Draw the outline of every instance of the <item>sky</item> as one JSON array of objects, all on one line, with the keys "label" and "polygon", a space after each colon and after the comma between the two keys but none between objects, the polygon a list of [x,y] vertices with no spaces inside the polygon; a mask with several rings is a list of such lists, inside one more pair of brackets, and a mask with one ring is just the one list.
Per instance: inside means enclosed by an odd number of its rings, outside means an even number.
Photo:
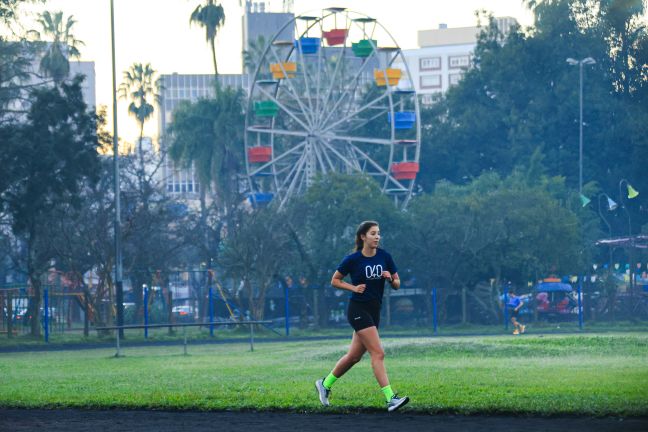
[{"label": "sky", "polygon": [[[121,82],[122,72],[134,63],[149,63],[161,74],[201,74],[214,73],[210,51],[202,28],[189,24],[189,16],[201,0],[113,0],[115,9],[116,57],[117,85]],[[298,15],[321,10],[328,7],[344,7],[376,18],[394,37],[402,49],[417,48],[417,31],[437,28],[441,22],[453,28],[476,25],[475,11],[483,9],[491,12],[496,16],[512,16],[523,26],[532,25],[533,17],[521,0],[336,0],[294,0],[293,11]],[[27,29],[36,29],[35,16],[41,11],[63,11],[65,16],[73,15],[76,22],[73,34],[85,43],[81,48],[81,61],[95,61],[97,105],[107,105],[109,116],[109,130],[112,131],[112,100],[110,10],[110,0],[49,0],[45,3],[22,8],[21,25]],[[217,59],[220,73],[241,73],[242,31],[241,27],[243,11],[240,0],[221,0],[226,16],[226,22],[217,39]],[[119,137],[131,143],[138,134],[135,121],[127,116],[127,101],[119,101],[118,106]],[[152,119],[145,130],[146,135],[157,137],[157,119]],[[281,11],[283,0],[269,0],[266,10]]]}]

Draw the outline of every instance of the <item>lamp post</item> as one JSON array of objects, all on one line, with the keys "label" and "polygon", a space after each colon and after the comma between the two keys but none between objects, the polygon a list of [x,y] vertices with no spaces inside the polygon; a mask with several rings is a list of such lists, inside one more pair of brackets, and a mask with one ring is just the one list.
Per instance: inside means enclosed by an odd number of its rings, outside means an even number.
[{"label": "lamp post", "polygon": [[631,220],[630,215],[626,207],[625,202],[623,196],[623,191],[622,187],[624,183],[626,184],[628,199],[632,199],[639,195],[639,194],[629,183],[627,179],[621,179],[619,182],[619,198],[621,206],[625,213],[627,217],[628,221],[628,237],[630,242],[630,246],[628,255],[629,261],[629,269],[630,289],[631,294],[635,293],[634,292],[634,270],[632,266],[633,259],[634,255],[634,243],[632,235]]},{"label": "lamp post", "polygon": [[[604,221],[608,228],[609,235],[610,239],[612,236],[612,232],[611,225],[603,215],[601,208],[601,198],[606,197],[607,199],[607,211],[613,211],[618,207],[617,203],[612,200],[606,193],[599,193],[598,198],[598,211],[600,218]],[[609,253],[609,257],[608,266],[612,266],[612,247],[608,245]]]},{"label": "lamp post", "polygon": [[[116,308],[117,322],[117,326],[123,326],[123,293],[122,270],[121,237],[120,206],[119,163],[118,135],[117,122],[116,78],[115,65],[115,40],[114,17],[114,11],[113,0],[110,0],[111,33],[112,49],[112,81],[113,103],[113,138],[114,184],[115,206],[114,229],[115,265]],[[122,327],[118,331],[121,338],[125,337]]]},{"label": "lamp post", "polygon": [[572,66],[579,65],[579,193],[582,197],[583,171],[583,65],[591,65],[597,62],[591,57],[586,57],[586,58],[579,60],[571,58],[566,59],[567,63]]},{"label": "lamp post", "polygon": [[619,198],[621,205],[625,212],[628,219],[628,234],[630,238],[632,235],[631,222],[630,215],[626,208],[623,196],[623,191],[622,186],[624,182],[626,185],[628,195],[628,199],[633,199],[640,194],[628,183],[627,179],[621,179],[619,183]]}]

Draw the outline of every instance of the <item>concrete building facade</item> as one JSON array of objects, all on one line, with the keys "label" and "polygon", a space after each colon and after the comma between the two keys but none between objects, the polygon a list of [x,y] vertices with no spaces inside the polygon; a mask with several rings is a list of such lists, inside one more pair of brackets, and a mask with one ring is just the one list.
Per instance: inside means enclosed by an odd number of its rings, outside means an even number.
[{"label": "concrete building facade", "polygon": [[[215,92],[214,75],[210,74],[175,74],[161,75],[164,88],[160,100],[158,120],[158,134],[161,148],[165,150],[164,134],[173,121],[173,112],[182,101],[194,102],[201,98],[213,97]],[[164,189],[166,193],[182,196],[186,199],[199,199],[200,185],[194,167],[186,169],[179,167],[169,157],[165,157],[162,172]],[[239,74],[220,74],[219,78],[220,86],[225,87],[240,88],[247,92],[249,76]]]},{"label": "concrete building facade", "polygon": [[[448,28],[445,24],[441,24],[438,29],[418,31],[418,41],[419,49],[403,50],[403,55],[412,77],[412,83],[405,80],[399,85],[404,87],[411,86],[416,89],[422,103],[427,106],[433,102],[434,95],[445,92],[452,86],[458,83],[467,69],[471,67],[473,54],[481,28],[476,26],[456,28]],[[507,34],[513,25],[517,25],[517,21],[510,17],[495,18],[501,33]],[[395,63],[395,67],[405,68],[403,63]]]}]

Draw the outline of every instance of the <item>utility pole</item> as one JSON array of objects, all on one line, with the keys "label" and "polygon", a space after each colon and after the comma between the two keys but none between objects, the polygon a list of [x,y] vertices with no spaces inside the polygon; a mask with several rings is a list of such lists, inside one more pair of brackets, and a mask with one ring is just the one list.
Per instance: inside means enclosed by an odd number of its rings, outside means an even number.
[{"label": "utility pole", "polygon": [[[114,180],[115,211],[114,224],[115,269],[116,304],[117,326],[123,326],[123,285],[121,245],[120,196],[119,163],[119,150],[118,139],[117,116],[117,100],[115,54],[115,39],[114,16],[114,9],[113,0],[110,0],[111,26],[112,52],[112,81],[113,103],[113,142]],[[124,338],[124,333],[122,327],[118,330],[120,338]]]},{"label": "utility pole", "polygon": [[579,67],[579,193],[581,197],[583,196],[582,192],[583,178],[583,65],[589,65],[597,63],[592,57],[588,57],[581,60],[576,60],[572,58],[566,59],[567,63],[573,66],[578,65]]}]

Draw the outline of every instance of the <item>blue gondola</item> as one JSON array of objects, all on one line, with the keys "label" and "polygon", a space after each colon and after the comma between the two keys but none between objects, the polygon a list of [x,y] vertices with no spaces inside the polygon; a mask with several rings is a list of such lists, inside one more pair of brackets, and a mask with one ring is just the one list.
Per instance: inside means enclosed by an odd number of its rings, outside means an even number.
[{"label": "blue gondola", "polygon": [[321,44],[321,39],[312,37],[301,37],[300,39],[295,41],[295,47],[301,49],[302,54],[316,54]]},{"label": "blue gondola", "polygon": [[266,193],[259,192],[253,193],[248,194],[247,198],[250,204],[255,207],[258,206],[266,205],[272,201],[274,194],[272,193]]},{"label": "blue gondola", "polygon": [[[403,111],[401,112],[396,112],[394,118],[395,116],[395,121],[394,125],[397,130],[411,129],[413,127],[416,120],[416,116],[415,112],[409,111]],[[391,113],[388,113],[388,121],[391,125],[392,118]]]}]

